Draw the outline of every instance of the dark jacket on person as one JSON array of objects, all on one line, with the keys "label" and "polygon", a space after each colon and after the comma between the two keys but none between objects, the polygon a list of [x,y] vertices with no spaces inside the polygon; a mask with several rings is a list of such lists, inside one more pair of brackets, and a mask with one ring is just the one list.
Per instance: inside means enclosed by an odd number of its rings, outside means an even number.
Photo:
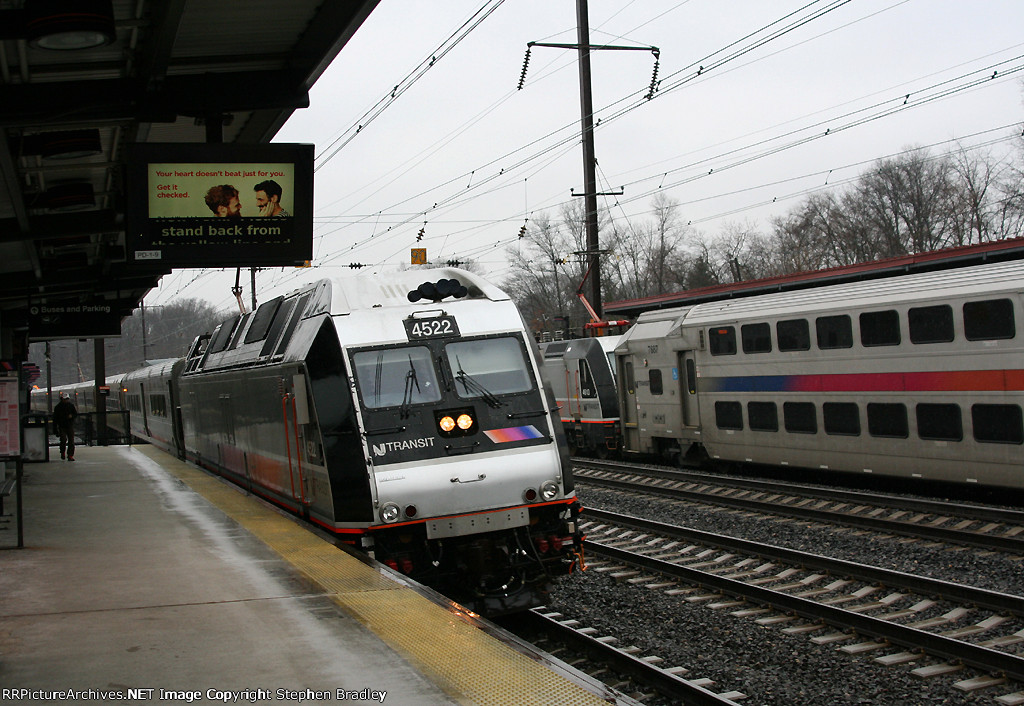
[{"label": "dark jacket on person", "polygon": [[61,429],[72,429],[74,421],[78,414],[75,405],[68,399],[62,399],[55,407],[53,413],[53,420],[56,428]]}]

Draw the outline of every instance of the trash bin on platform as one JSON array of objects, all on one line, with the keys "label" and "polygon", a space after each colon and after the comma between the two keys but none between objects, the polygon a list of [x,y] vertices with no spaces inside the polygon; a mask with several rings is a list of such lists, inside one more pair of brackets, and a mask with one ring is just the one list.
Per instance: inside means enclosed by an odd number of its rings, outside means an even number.
[{"label": "trash bin on platform", "polygon": [[49,452],[47,415],[41,414],[30,414],[23,417],[22,432],[22,461],[27,462],[49,462]]}]

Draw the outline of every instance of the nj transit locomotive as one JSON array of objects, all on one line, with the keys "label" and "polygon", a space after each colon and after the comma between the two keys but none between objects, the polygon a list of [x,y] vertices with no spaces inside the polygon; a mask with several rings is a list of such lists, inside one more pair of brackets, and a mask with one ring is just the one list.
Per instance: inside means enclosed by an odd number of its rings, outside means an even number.
[{"label": "nj transit locomotive", "polygon": [[599,337],[540,343],[542,355],[542,373],[554,393],[569,444],[571,452],[603,457],[617,453],[619,449],[619,402],[614,373],[614,350],[622,336]]},{"label": "nj transit locomotive", "polygon": [[643,314],[616,347],[624,448],[630,452],[705,456],[732,462],[745,462],[1018,488],[1024,485],[1022,406],[1024,402],[1024,338],[1015,323],[1023,318],[1024,262],[1005,262],[733,299]]},{"label": "nj transit locomotive", "polygon": [[524,609],[543,602],[549,578],[570,572],[580,559],[579,509],[561,425],[539,374],[535,345],[516,307],[502,291],[469,272],[448,269],[318,282],[221,323],[210,336],[198,337],[184,359],[126,374],[122,382],[133,433],[193,461],[298,514],[380,560],[479,612],[492,615]]}]

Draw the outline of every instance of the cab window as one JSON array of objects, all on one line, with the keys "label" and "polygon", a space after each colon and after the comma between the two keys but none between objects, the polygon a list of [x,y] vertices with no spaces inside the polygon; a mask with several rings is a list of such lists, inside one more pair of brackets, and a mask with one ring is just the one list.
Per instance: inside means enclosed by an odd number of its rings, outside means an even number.
[{"label": "cab window", "polygon": [[485,397],[489,395],[510,394],[530,391],[533,387],[521,345],[517,339],[509,337],[469,340],[448,343],[445,347],[445,355],[455,381],[456,391],[461,398]]},{"label": "cab window", "polygon": [[360,390],[364,406],[373,409],[408,404],[435,402],[442,399],[429,349],[421,346],[363,351],[353,354],[353,363],[358,386]]}]

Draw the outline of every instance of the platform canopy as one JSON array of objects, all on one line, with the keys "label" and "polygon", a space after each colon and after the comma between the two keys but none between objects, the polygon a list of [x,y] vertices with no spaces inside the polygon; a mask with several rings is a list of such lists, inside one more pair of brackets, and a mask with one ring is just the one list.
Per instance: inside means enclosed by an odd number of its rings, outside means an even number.
[{"label": "platform canopy", "polygon": [[127,259],[125,233],[125,160],[129,143],[201,143],[220,139],[223,143],[267,144],[295,110],[309,106],[308,91],[376,6],[375,0],[0,0],[0,261],[0,337],[23,333],[41,307],[71,310],[80,305],[109,310],[126,318],[169,269]]}]

